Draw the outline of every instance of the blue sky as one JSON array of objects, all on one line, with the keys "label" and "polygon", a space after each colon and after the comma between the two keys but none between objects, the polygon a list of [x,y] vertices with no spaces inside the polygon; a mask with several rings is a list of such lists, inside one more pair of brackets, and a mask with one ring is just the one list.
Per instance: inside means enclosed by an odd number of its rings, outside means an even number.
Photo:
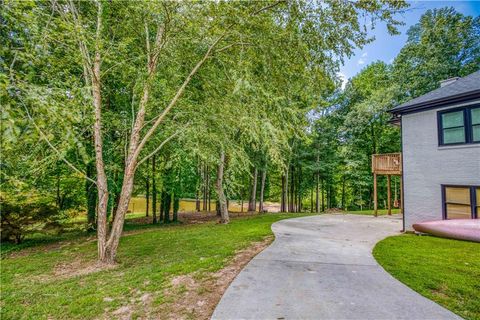
[{"label": "blue sky", "polygon": [[396,18],[405,22],[405,25],[399,27],[400,35],[392,36],[389,35],[384,24],[377,24],[375,29],[369,33],[375,36],[376,40],[361,49],[356,49],[354,55],[349,59],[345,59],[345,64],[341,66],[339,75],[342,79],[346,80],[352,77],[368,64],[374,61],[381,60],[387,63],[392,62],[394,57],[397,55],[407,40],[406,32],[408,28],[418,22],[420,17],[426,10],[448,6],[452,6],[459,12],[465,15],[480,16],[480,0],[476,1],[409,1],[410,6],[405,13],[396,17]]}]

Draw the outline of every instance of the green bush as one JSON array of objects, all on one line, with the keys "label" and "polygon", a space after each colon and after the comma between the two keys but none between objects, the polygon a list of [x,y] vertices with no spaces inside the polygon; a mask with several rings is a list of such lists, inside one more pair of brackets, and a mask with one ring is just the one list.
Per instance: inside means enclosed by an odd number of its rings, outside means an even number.
[{"label": "green bush", "polygon": [[65,215],[54,205],[46,199],[35,195],[12,195],[0,194],[1,241],[13,241],[18,244],[29,234],[41,232],[59,232],[62,228],[62,223]]}]

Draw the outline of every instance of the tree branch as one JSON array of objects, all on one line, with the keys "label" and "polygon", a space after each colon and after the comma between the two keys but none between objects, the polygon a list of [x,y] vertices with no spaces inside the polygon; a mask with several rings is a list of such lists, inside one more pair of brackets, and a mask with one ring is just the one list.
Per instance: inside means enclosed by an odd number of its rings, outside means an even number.
[{"label": "tree branch", "polygon": [[132,154],[132,159],[137,158],[140,152],[150,137],[154,132],[166,116],[176,103],[193,77],[199,69],[208,58],[214,48],[226,34],[226,30],[222,35],[217,38],[214,42],[208,49],[201,60],[196,64],[177,91],[175,95],[172,99],[169,104],[163,111],[152,126],[147,132],[143,138],[140,142],[133,155]]},{"label": "tree branch", "polygon": [[257,10],[253,12],[252,12],[251,16],[257,15],[258,14],[262,12],[270,9],[273,8],[282,3],[287,3],[287,1],[285,0],[280,0],[282,1],[278,1],[270,5],[268,5]]},{"label": "tree branch", "polygon": [[175,137],[185,130],[188,125],[182,130],[179,130],[174,133],[165,139],[155,150],[138,162],[135,168],[135,170],[144,162],[151,158],[154,155],[167,143]]},{"label": "tree branch", "polygon": [[214,51],[216,52],[213,53],[218,53],[228,49],[234,46],[240,45],[244,46],[242,45],[251,45],[250,43],[238,42],[234,43],[232,43],[221,48]]},{"label": "tree branch", "polygon": [[48,138],[44,133],[38,126],[30,114],[27,107],[22,102],[22,106],[23,105],[26,112],[27,116],[36,129],[39,133],[42,139],[46,141],[49,147],[56,152],[60,159],[65,162],[68,166],[76,172],[80,174],[89,181],[95,184],[97,184],[97,182],[89,177],[84,172],[79,169],[65,158],[57,148],[52,144]]}]

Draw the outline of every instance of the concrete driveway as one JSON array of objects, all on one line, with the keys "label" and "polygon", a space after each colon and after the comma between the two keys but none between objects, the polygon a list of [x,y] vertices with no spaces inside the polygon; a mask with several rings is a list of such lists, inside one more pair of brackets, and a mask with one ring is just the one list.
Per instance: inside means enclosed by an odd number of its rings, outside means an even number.
[{"label": "concrete driveway", "polygon": [[271,225],[276,237],[273,244],[258,255],[245,267],[228,288],[214,312],[212,319],[461,319],[454,314],[410,289],[392,277],[377,264],[371,253],[376,242],[390,235],[399,234],[402,224],[400,217],[377,217],[354,215],[323,215],[284,220]]}]

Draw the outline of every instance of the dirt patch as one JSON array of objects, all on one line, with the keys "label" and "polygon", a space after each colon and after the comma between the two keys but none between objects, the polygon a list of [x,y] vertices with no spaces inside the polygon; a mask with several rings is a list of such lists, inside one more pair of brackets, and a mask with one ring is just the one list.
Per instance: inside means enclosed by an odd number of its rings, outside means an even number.
[{"label": "dirt patch", "polygon": [[107,264],[103,264],[96,261],[89,261],[75,260],[72,262],[66,263],[62,263],[55,266],[53,272],[53,276],[56,278],[61,278],[65,279],[89,274],[101,271],[113,269],[118,265]]},{"label": "dirt patch", "polygon": [[269,236],[262,241],[253,243],[246,249],[238,251],[230,263],[222,269],[205,277],[201,277],[197,274],[184,275],[176,277],[171,280],[171,286],[165,290],[164,295],[166,301],[158,312],[158,316],[162,319],[209,319],[226,289],[236,276],[250,260],[264,249],[273,241],[273,237]]}]

